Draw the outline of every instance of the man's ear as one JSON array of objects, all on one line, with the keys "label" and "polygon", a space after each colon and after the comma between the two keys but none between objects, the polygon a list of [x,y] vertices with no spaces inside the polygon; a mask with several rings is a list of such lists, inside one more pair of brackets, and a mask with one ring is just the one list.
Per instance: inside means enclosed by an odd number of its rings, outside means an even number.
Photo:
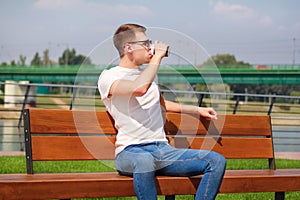
[{"label": "man's ear", "polygon": [[133,50],[131,45],[127,44],[125,44],[124,49],[126,53],[129,52],[127,53],[132,53]]}]

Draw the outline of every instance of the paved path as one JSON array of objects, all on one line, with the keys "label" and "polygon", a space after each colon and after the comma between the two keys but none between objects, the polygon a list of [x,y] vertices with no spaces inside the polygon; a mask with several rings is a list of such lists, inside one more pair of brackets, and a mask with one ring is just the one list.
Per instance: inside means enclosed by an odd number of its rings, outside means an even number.
[{"label": "paved path", "polygon": [[275,158],[291,159],[294,160],[300,160],[300,152],[275,152]]},{"label": "paved path", "polygon": [[25,155],[25,152],[19,151],[0,151],[0,156],[12,156]]}]

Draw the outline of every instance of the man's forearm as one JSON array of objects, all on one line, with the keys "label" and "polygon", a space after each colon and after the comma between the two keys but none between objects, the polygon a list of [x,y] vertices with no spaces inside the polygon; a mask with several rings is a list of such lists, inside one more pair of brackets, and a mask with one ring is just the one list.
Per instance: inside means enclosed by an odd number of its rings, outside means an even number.
[{"label": "man's forearm", "polygon": [[198,113],[198,108],[199,108],[198,106],[188,105],[181,104],[174,102],[166,100],[165,101],[165,107],[166,111],[176,112],[189,113],[194,113],[194,114]]},{"label": "man's forearm", "polygon": [[142,87],[148,84],[151,84],[153,81],[157,73],[161,60],[161,58],[153,58],[146,68],[145,68],[141,74],[135,81],[135,83],[137,87]]}]

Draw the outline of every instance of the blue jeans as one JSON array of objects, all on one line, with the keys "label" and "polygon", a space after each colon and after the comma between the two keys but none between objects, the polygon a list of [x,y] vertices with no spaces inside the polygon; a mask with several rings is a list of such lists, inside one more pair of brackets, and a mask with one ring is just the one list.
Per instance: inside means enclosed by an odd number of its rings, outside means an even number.
[{"label": "blue jeans", "polygon": [[203,176],[196,193],[195,199],[200,200],[204,199],[209,200],[215,199],[222,181],[226,166],[226,159],[221,155],[211,151],[174,148],[165,142],[152,142],[154,143],[149,143],[133,145],[128,146],[116,156],[116,168],[121,175],[133,176],[134,182],[134,190],[139,200],[156,200],[157,196],[155,179],[155,175],[180,176],[191,176],[203,174]]}]

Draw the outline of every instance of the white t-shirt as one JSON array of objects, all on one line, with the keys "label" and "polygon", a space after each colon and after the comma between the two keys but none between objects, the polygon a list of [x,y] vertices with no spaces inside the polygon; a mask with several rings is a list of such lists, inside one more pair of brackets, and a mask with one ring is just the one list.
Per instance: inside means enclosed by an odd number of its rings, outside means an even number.
[{"label": "white t-shirt", "polygon": [[98,82],[98,87],[102,100],[108,111],[115,120],[115,126],[118,131],[116,143],[115,142],[116,148],[115,155],[121,152],[127,145],[145,143],[157,141],[167,141],[164,130],[164,123],[160,103],[160,93],[156,77],[145,95],[139,97],[129,96],[114,96],[108,97],[109,91],[111,86],[115,81],[120,79],[131,80],[135,80],[141,73],[143,69],[131,69],[117,66],[107,70],[103,71],[100,76]]}]

